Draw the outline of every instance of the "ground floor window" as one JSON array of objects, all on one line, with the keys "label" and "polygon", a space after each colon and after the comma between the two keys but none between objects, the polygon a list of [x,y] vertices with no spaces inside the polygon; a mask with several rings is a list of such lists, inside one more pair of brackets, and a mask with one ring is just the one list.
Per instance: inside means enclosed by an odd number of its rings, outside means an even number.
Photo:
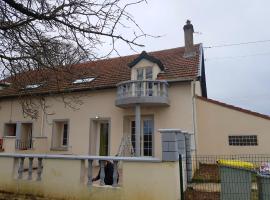
[{"label": "ground floor window", "polygon": [[4,132],[4,136],[16,136],[16,123],[9,123],[5,124]]},{"label": "ground floor window", "polygon": [[[141,135],[142,135],[141,140],[141,155],[144,156],[152,156],[153,154],[153,131],[154,133],[153,126],[153,120],[151,119],[143,119],[141,125],[142,123],[141,132],[142,130]],[[134,151],[135,153],[136,151],[136,125],[135,121],[131,121],[131,140]]]},{"label": "ground floor window", "polygon": [[101,156],[108,156],[109,150],[109,123],[105,122],[101,122],[100,125],[100,137],[99,154]]},{"label": "ground floor window", "polygon": [[6,123],[4,127],[4,136],[12,137],[16,137],[15,144],[15,148],[21,150],[31,149],[33,146],[32,138],[32,134],[33,124],[30,122],[19,122],[17,123]]},{"label": "ground floor window", "polygon": [[258,144],[257,135],[232,135],[228,137],[230,147],[231,146],[257,146]]},{"label": "ground floor window", "polygon": [[153,127],[153,121],[151,120],[144,120],[143,123],[143,148],[144,156],[152,156],[152,143]]},{"label": "ground floor window", "polygon": [[54,121],[53,126],[52,146],[52,148],[61,148],[66,149],[68,147],[69,129],[69,124],[67,120],[60,121],[56,120],[58,121]]}]

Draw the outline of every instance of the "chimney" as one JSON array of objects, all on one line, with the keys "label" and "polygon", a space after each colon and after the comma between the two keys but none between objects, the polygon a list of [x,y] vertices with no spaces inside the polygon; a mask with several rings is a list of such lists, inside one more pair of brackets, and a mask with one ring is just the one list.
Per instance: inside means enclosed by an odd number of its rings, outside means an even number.
[{"label": "chimney", "polygon": [[193,41],[193,34],[194,32],[193,25],[192,25],[190,20],[188,20],[187,19],[186,24],[183,28],[184,29],[185,49],[184,57],[186,58],[195,56],[196,54],[196,53]]}]

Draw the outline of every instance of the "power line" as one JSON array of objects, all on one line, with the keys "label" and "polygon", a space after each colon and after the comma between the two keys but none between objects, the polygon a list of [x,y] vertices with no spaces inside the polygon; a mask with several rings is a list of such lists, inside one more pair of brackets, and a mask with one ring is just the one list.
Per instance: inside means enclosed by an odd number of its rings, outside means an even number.
[{"label": "power line", "polygon": [[256,54],[242,55],[236,56],[220,57],[214,57],[206,58],[205,61],[212,60],[227,59],[232,59],[245,58],[250,57],[263,56],[270,55],[270,52],[266,52],[268,53],[260,53]]},{"label": "power line", "polygon": [[270,42],[270,38],[269,40],[263,40],[253,41],[238,43],[225,44],[217,45],[209,46],[203,48],[207,49],[215,48],[226,47],[236,46],[245,45],[252,44],[261,43],[265,43]]}]

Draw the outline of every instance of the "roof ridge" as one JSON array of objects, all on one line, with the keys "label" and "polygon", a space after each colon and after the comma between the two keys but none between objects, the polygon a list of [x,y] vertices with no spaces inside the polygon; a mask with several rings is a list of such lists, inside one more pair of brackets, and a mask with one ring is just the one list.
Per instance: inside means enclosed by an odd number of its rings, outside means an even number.
[{"label": "roof ridge", "polygon": [[[122,56],[120,55],[115,57],[107,58],[96,60],[88,61],[80,63],[76,63],[79,64],[84,64],[94,62],[104,61],[118,59],[130,57],[134,56],[138,56],[144,51],[148,54],[158,53],[162,53],[162,52],[171,50],[184,49],[184,46],[181,46],[177,47],[169,48],[165,49],[152,51],[147,51],[143,50],[139,53],[131,54]],[[197,43],[199,44],[194,44],[194,46],[199,46],[203,43]]]},{"label": "roof ridge", "polygon": [[226,103],[216,100],[196,95],[196,98],[215,104],[228,108],[234,109],[234,110],[245,113],[255,116],[260,117],[265,119],[270,120],[270,116],[268,115],[257,112],[247,109],[243,108],[233,105]]}]

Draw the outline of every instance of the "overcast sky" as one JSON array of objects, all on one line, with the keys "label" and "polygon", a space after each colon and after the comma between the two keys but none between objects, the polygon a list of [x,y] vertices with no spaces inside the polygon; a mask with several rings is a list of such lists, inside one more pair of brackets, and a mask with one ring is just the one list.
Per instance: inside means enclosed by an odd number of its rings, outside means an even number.
[{"label": "overcast sky", "polygon": [[[184,44],[183,26],[188,18],[191,20],[195,30],[194,37],[195,43],[203,43],[204,47],[227,44],[249,42],[263,40],[270,40],[270,1],[268,0],[168,0],[148,0],[148,4],[137,5],[130,10],[135,19],[145,32],[151,34],[164,36],[158,39],[149,38],[141,40],[147,47],[138,50],[152,51],[183,46]],[[261,43],[228,47],[205,49],[207,89],[209,98],[215,99],[255,111],[270,115],[270,41]],[[134,53],[127,47],[121,47],[120,50],[121,55],[125,55]]]}]

